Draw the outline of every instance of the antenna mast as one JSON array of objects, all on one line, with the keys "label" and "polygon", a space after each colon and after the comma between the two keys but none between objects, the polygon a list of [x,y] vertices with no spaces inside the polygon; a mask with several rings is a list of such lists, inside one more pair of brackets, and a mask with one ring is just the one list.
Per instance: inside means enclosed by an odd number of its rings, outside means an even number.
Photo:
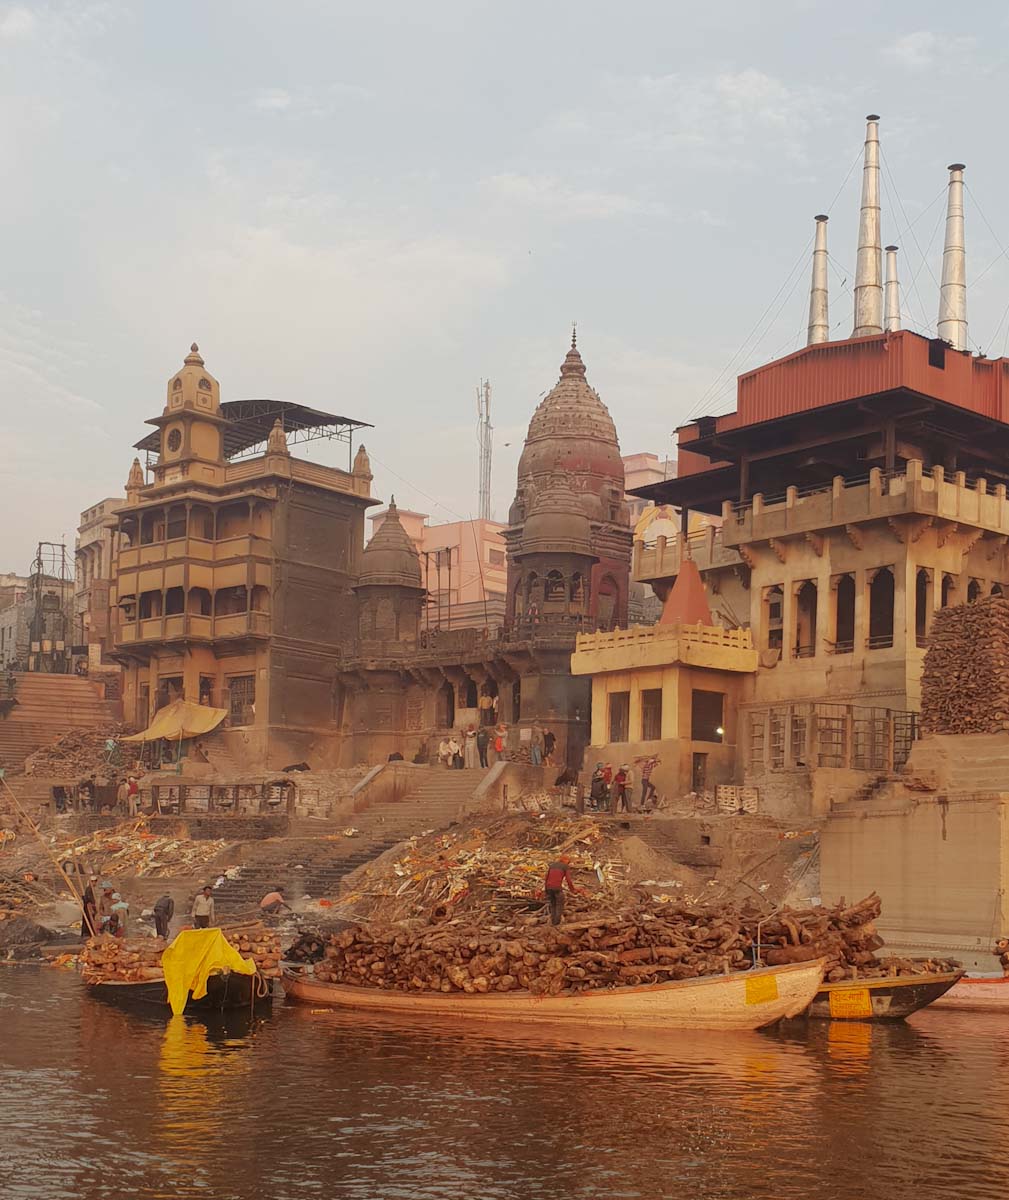
[{"label": "antenna mast", "polygon": [[490,419],[491,407],[491,386],[489,380],[482,380],[477,390],[479,466],[478,513],[480,520],[491,521],[491,485],[493,430]]}]

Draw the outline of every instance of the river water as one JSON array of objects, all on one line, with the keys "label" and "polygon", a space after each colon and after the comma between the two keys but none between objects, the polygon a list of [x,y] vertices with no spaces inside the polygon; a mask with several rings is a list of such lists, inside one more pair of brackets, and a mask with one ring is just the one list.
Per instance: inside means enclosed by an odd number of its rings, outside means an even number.
[{"label": "river water", "polygon": [[892,1026],[818,1023],[753,1034],[640,1034],[581,1031],[561,1036],[529,1026],[488,1028],[347,1016],[278,1002],[265,1019],[230,1018],[227,1023],[136,1016],[85,996],[77,975],[52,968],[0,969],[0,1195],[7,1200],[136,1200],[212,1197],[216,1200],[534,1200],[545,1197],[717,1200],[762,1197],[827,1200],[963,1198],[992,1200],[1009,1192],[1009,1028],[996,1016],[934,1012]]}]

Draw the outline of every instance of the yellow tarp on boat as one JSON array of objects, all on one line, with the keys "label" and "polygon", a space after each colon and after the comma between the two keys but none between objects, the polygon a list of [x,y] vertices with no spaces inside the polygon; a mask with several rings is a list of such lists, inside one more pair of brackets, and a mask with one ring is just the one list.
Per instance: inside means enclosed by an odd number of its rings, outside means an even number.
[{"label": "yellow tarp on boat", "polygon": [[246,975],[255,974],[256,966],[253,961],[244,959],[228,941],[219,928],[183,930],[162,954],[161,962],[169,1001],[173,1014],[178,1015],[183,1012],[190,992],[195,1000],[206,996],[208,976],[215,972],[229,970]]},{"label": "yellow tarp on boat", "polygon": [[177,741],[181,738],[192,738],[208,733],[219,725],[227,715],[227,710],[214,708],[180,699],[167,705],[158,711],[149,727],[140,733],[122,738],[123,742],[147,742],[164,739]]}]

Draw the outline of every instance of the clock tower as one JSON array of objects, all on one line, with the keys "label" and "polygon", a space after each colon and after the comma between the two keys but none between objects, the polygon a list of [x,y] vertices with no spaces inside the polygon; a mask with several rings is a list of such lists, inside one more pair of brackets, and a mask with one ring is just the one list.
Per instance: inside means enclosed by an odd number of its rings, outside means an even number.
[{"label": "clock tower", "polygon": [[160,452],[155,474],[157,484],[169,484],[193,479],[205,482],[218,482],[224,464],[223,429],[227,423],[220,413],[220,384],[207,370],[197,344],[193,343],[181,369],[168,381],[166,403],[162,415],[148,422],[160,427]]}]

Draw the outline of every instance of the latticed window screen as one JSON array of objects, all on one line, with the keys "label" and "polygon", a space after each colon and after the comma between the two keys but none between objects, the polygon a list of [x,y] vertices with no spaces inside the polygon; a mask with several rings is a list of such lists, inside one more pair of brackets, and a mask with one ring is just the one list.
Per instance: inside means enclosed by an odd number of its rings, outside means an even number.
[{"label": "latticed window screen", "polygon": [[230,691],[229,704],[229,714],[231,722],[235,724],[246,724],[250,722],[255,701],[255,679],[253,675],[231,677],[228,682]]},{"label": "latticed window screen", "polygon": [[784,766],[785,760],[785,716],[783,711],[777,710],[770,710],[768,722],[769,764],[772,768],[780,768]]},{"label": "latticed window screen", "polygon": [[749,713],[749,745],[750,749],[749,762],[750,769],[754,771],[761,771],[765,764],[765,736],[766,714],[761,711]]}]

